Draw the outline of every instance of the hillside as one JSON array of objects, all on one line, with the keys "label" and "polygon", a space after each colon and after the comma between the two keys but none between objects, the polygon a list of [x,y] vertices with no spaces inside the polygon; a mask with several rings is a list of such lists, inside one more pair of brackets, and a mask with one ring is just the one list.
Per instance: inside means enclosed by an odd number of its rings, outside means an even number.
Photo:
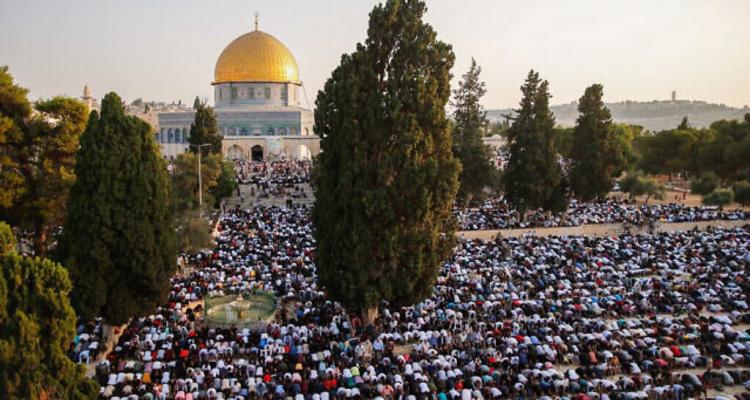
[{"label": "hillside", "polygon": [[[679,124],[683,117],[687,116],[691,124],[696,127],[706,127],[716,120],[725,119],[741,119],[745,113],[750,113],[750,107],[736,108],[720,104],[714,104],[698,101],[677,100],[679,101],[654,101],[646,102],[628,101],[605,104],[612,111],[613,119],[617,122],[640,125],[655,131],[673,128]],[[551,107],[558,124],[564,126],[573,126],[578,115],[576,102]],[[512,114],[512,109],[488,110],[488,118],[492,121],[498,121],[503,119],[503,115]]]}]

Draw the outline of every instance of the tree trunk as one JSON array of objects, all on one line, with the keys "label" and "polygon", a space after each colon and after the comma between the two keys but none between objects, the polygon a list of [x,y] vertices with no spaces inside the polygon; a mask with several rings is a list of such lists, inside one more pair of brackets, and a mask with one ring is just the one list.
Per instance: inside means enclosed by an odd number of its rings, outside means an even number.
[{"label": "tree trunk", "polygon": [[370,307],[362,309],[362,320],[364,326],[371,326],[378,317],[378,306],[370,306]]},{"label": "tree trunk", "polygon": [[100,347],[100,351],[97,358],[101,360],[105,358],[107,353],[111,352],[114,348],[116,344],[118,337],[114,333],[114,329],[117,327],[103,321],[102,334],[102,341],[103,347]]},{"label": "tree trunk", "polygon": [[44,258],[47,254],[47,229],[44,225],[40,223],[36,223],[35,226],[36,233],[35,244],[34,243],[35,249],[35,255]]}]

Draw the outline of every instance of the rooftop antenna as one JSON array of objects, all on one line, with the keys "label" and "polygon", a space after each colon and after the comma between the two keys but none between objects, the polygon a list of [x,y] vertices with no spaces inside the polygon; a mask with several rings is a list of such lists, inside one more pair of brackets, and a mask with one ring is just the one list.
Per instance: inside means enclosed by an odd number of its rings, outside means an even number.
[{"label": "rooftop antenna", "polygon": [[257,12],[253,15],[255,16],[255,20],[254,24],[255,28],[255,31],[258,31],[259,29],[259,13]]}]

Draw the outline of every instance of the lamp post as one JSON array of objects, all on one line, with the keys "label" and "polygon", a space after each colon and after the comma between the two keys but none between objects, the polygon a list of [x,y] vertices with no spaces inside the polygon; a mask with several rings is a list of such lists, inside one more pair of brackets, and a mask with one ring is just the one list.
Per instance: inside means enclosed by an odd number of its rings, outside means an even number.
[{"label": "lamp post", "polygon": [[209,143],[203,143],[205,144],[190,145],[190,147],[198,147],[198,173],[199,195],[199,216],[201,219],[203,215],[202,212],[203,197],[202,194],[202,181],[201,164],[202,148],[208,146],[212,145]]}]

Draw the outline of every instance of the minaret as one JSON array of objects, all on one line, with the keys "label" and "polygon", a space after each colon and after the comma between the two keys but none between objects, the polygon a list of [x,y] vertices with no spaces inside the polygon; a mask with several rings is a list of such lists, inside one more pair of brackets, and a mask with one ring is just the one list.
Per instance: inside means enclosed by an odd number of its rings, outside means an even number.
[{"label": "minaret", "polygon": [[94,99],[92,98],[89,87],[85,83],[83,90],[83,95],[81,98],[87,106],[89,110],[92,110],[93,108]]}]

